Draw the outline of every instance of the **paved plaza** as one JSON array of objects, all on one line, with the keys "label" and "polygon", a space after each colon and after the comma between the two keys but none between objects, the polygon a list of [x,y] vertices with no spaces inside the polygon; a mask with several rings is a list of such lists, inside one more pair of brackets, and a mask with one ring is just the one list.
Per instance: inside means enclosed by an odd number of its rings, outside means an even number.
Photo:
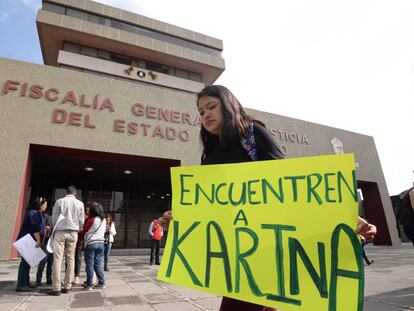
[{"label": "paved plaza", "polygon": [[[148,266],[149,257],[146,252],[140,251],[135,254],[114,250],[110,267],[110,272],[105,272],[108,286],[104,289],[86,292],[79,286],[75,286],[71,292],[57,297],[45,295],[49,287],[42,287],[30,293],[15,293],[15,284],[19,261],[0,261],[0,310],[32,311],[63,310],[110,310],[175,311],[218,310],[221,298],[204,292],[196,291],[154,280],[158,270],[158,266]],[[405,244],[401,247],[387,247],[367,246],[366,250],[369,257],[376,261],[366,268],[365,305],[364,310],[371,311],[391,311],[414,310],[414,249],[411,244]],[[34,271],[31,271],[31,280],[34,281]],[[85,280],[85,273],[80,277]]]}]

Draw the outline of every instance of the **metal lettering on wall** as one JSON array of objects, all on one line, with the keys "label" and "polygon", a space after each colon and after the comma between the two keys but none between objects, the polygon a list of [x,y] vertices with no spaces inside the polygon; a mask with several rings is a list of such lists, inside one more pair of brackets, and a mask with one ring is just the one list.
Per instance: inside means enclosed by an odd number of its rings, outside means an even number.
[{"label": "metal lettering on wall", "polygon": [[[3,94],[7,94],[11,91],[17,91],[21,97],[28,97],[34,99],[44,99],[52,102],[69,103],[74,106],[100,111],[115,112],[115,106],[112,100],[108,97],[103,98],[98,94],[90,98],[83,94],[76,96],[75,92],[71,90],[61,93],[60,90],[54,87],[46,88],[39,84],[20,83],[20,81],[8,80],[4,83]],[[190,141],[190,135],[187,130],[179,129],[173,126],[152,125],[144,122],[128,121],[123,119],[115,118],[113,124],[113,131],[117,133],[126,133],[134,135],[140,133],[144,136],[169,140],[179,140],[185,142]],[[139,117],[177,124],[196,126],[201,125],[200,116],[192,116],[191,114],[147,105],[147,106],[135,102],[131,107],[131,113],[133,117]],[[90,114],[86,114],[82,112],[70,112],[62,108],[57,108],[52,111],[52,122],[56,124],[66,124],[72,126],[83,127],[95,130],[96,126],[93,121]]]},{"label": "metal lettering on wall", "polygon": [[[128,120],[117,118],[113,119],[113,131],[116,133],[126,133],[132,135],[140,134],[149,137],[170,140],[178,140],[185,142],[190,141],[190,135],[188,130],[175,128],[173,124],[195,127],[201,125],[200,116],[174,110],[147,105],[139,103],[133,103],[130,109],[133,120]],[[58,102],[62,104],[68,103],[72,106],[111,113],[115,113],[115,106],[112,100],[108,97],[103,98],[98,94],[92,97],[88,97],[84,94],[77,95],[73,90],[62,92],[58,89],[54,87],[46,88],[39,84],[20,83],[20,81],[11,80],[7,80],[4,85],[2,94],[7,94],[11,91],[16,91],[22,97],[26,97],[34,99],[44,99],[51,102]],[[90,114],[82,112],[71,111],[61,108],[55,108],[52,112],[52,122],[56,124],[66,124],[72,126],[95,129],[96,125],[93,121]],[[285,155],[289,152],[285,143],[296,143],[306,145],[310,144],[308,137],[304,134],[302,134],[291,131],[269,128],[270,133],[275,137],[281,146],[282,151]],[[162,121],[172,124],[168,126],[158,125],[155,126],[145,122],[137,122],[139,118]]]},{"label": "metal lettering on wall", "polygon": [[310,143],[309,139],[308,138],[305,134],[298,133],[293,131],[281,130],[279,129],[269,128],[270,133],[276,138],[280,145],[282,153],[287,156],[288,150],[288,149],[285,143],[296,143],[305,145],[309,145]]}]

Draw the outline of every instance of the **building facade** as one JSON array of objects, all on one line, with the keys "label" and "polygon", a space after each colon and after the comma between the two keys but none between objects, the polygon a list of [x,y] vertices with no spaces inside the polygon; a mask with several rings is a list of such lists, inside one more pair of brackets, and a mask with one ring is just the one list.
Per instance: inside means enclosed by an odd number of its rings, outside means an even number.
[{"label": "building facade", "polygon": [[[213,83],[225,69],[221,41],[189,30],[87,0],[46,0],[36,18],[45,66],[0,58],[1,78],[0,107],[0,165],[2,197],[0,201],[0,224],[6,234],[0,236],[0,260],[16,256],[10,245],[18,233],[25,207],[34,196],[46,196],[51,206],[57,198],[64,196],[65,187],[73,183],[79,190],[79,198],[84,201],[96,200],[103,204],[106,212],[114,215],[117,229],[114,246],[120,248],[140,248],[149,246],[148,227],[151,220],[170,208],[171,194],[169,169],[173,166],[199,164],[201,152],[199,137],[200,121],[196,107],[196,93],[206,85]],[[250,114],[265,122],[288,158],[294,157],[351,152],[355,154],[358,183],[362,200],[361,213],[380,228],[375,243],[386,245],[399,244],[395,221],[378,154],[372,137],[264,112],[249,110]]]}]

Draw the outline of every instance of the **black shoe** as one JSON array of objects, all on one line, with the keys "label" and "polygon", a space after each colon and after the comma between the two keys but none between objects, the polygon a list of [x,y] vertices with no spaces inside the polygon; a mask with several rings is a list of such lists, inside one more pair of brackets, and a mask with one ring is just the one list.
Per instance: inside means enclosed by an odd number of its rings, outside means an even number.
[{"label": "black shoe", "polygon": [[52,280],[48,280],[46,283],[46,285],[52,285]]},{"label": "black shoe", "polygon": [[26,286],[33,289],[36,288],[36,285],[35,285],[31,283],[27,284]]},{"label": "black shoe", "polygon": [[375,262],[373,261],[375,260],[369,260],[367,263],[367,265],[369,265]]},{"label": "black shoe", "polygon": [[105,267],[107,268],[104,268],[104,272],[105,271],[109,272],[110,271],[109,268]]},{"label": "black shoe", "polygon": [[67,294],[68,293],[72,290],[67,288],[66,288],[62,288],[64,289],[61,289],[61,293]]},{"label": "black shoe", "polygon": [[47,291],[47,295],[55,296],[59,296],[61,295],[61,291],[57,291],[49,290]]},{"label": "black shoe", "polygon": [[160,265],[160,262],[155,262],[156,265]]},{"label": "black shoe", "polygon": [[23,287],[18,287],[16,288],[16,292],[31,292],[33,289],[27,286]]},{"label": "black shoe", "polygon": [[153,265],[153,262],[150,262],[149,265]]}]

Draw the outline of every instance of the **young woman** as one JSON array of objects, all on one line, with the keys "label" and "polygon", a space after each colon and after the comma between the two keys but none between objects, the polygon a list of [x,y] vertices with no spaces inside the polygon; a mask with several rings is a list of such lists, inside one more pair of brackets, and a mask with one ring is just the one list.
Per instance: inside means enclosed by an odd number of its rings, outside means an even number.
[{"label": "young woman", "polygon": [[99,289],[105,288],[105,280],[102,268],[102,259],[104,252],[104,236],[106,228],[106,221],[102,205],[96,202],[92,202],[88,204],[90,208],[89,210],[88,217],[84,225],[83,231],[84,233],[84,248],[87,279],[84,290],[92,290],[94,273],[95,272],[98,279],[98,284],[93,287]]},{"label": "young woman", "polygon": [[104,239],[105,237],[104,248],[104,271],[109,271],[109,257],[111,248],[114,241],[114,237],[116,234],[115,224],[111,215],[109,214],[107,215],[106,216],[106,227],[105,234]]},{"label": "young woman", "polygon": [[[279,159],[283,158],[283,154],[274,139],[261,122],[249,117],[235,96],[224,86],[214,85],[205,87],[198,95],[197,107],[201,117],[201,121],[202,125],[200,135],[203,146],[203,153],[201,161],[201,165],[210,164],[215,164],[245,162],[255,160],[262,160]],[[268,311],[276,309],[271,308],[224,297],[221,304],[220,310]],[[358,222],[357,233],[363,236],[368,240],[374,239],[376,233],[376,227],[366,221],[362,218],[358,216]]]},{"label": "young woman", "polygon": [[[202,124],[200,134],[203,147],[203,152],[201,160],[201,165],[212,164],[235,163],[259,160],[279,159],[283,158],[283,154],[272,136],[266,129],[263,123],[248,116],[238,100],[225,86],[212,85],[204,88],[197,96],[197,106],[201,119]],[[220,311],[232,310],[255,311],[270,311],[275,309],[230,298],[224,297],[221,304]],[[372,239],[376,233],[376,227],[368,223],[362,218],[358,218],[358,225],[357,232],[367,238]],[[163,224],[167,227],[173,216],[170,212],[169,217],[165,217]]]},{"label": "young woman", "polygon": [[[36,197],[27,208],[25,216],[17,239],[19,239],[27,234],[29,234],[35,239],[37,248],[41,247],[43,243],[45,234],[46,228],[45,220],[42,214],[47,208],[47,200],[43,197]],[[22,257],[21,260],[18,271],[16,291],[19,292],[24,292],[31,291],[35,286],[30,283],[30,266]]]},{"label": "young woman", "polygon": [[[274,139],[261,122],[255,120],[249,117],[235,96],[224,86],[212,85],[204,88],[198,95],[197,105],[201,120],[202,125],[200,135],[203,146],[203,153],[201,161],[201,165],[210,164],[216,164],[246,162],[254,160],[262,160],[279,159],[283,158],[283,154]],[[275,310],[275,309],[229,298],[223,297],[220,310],[266,311]]]}]

